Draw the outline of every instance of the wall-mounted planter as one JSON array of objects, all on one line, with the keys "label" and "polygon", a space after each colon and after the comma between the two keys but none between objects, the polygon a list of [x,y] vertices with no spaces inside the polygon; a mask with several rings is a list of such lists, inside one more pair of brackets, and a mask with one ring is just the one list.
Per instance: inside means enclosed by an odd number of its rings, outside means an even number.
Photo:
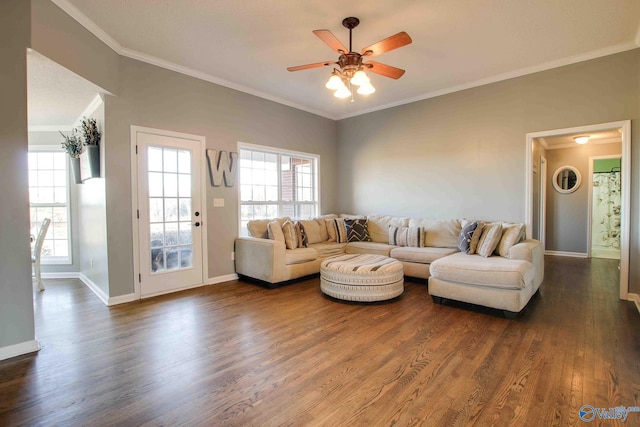
[{"label": "wall-mounted planter", "polygon": [[76,158],[70,157],[70,162],[72,174],[75,183],[78,184],[82,183],[81,176],[81,171],[80,158]]},{"label": "wall-mounted planter", "polygon": [[100,177],[100,147],[96,145],[85,146],[84,150],[80,156],[81,176],[81,180],[84,181],[91,178],[95,178]]}]

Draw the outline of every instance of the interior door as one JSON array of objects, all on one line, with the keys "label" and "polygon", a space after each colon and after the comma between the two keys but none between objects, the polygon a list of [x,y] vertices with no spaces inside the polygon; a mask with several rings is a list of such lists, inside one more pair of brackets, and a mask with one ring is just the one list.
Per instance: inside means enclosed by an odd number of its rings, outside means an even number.
[{"label": "interior door", "polygon": [[138,200],[139,220],[138,224],[139,244],[140,288],[141,298],[166,293],[203,284],[202,247],[202,228],[200,176],[201,172],[201,140],[146,131],[138,131],[136,135],[138,171]]}]

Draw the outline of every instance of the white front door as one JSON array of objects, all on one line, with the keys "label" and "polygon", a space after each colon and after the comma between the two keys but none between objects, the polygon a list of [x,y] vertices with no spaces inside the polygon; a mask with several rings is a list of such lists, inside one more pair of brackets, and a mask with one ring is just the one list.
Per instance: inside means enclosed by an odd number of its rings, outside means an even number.
[{"label": "white front door", "polygon": [[202,139],[178,134],[147,129],[134,131],[137,150],[138,197],[138,220],[140,291],[141,298],[166,293],[203,284],[202,245],[201,174],[201,159]]}]

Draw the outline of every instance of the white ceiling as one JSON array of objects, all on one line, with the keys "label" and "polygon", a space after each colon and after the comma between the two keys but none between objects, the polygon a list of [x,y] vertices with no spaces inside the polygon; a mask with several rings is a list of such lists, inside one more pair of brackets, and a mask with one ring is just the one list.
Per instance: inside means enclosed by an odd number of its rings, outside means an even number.
[{"label": "white ceiling", "polygon": [[[640,47],[640,0],[573,0],[551,1],[529,0],[397,0],[390,2],[367,0],[348,2],[341,0],[274,1],[256,0],[229,1],[213,0],[52,0],[120,54],[159,65],[334,119],[345,118],[500,80]],[[406,69],[406,74],[397,81],[372,73],[371,78],[377,91],[367,97],[356,95],[353,103],[335,98],[324,86],[332,68],[326,67],[290,73],[286,67],[337,59],[337,55],[311,32],[315,29],[329,29],[348,47],[348,31],[340,24],[346,16],[357,16],[361,22],[353,32],[354,51],[404,30],[414,39],[412,44],[376,57],[376,61]]]},{"label": "white ceiling", "polygon": [[98,93],[103,92],[102,89],[36,52],[29,49],[27,58],[28,68],[27,76],[28,88],[28,118],[30,130],[68,130],[92,102]]}]

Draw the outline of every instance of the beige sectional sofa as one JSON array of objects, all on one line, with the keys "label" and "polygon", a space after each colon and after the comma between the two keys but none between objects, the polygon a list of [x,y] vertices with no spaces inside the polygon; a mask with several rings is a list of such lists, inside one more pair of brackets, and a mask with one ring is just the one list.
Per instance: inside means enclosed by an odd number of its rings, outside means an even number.
[{"label": "beige sectional sofa", "polygon": [[[535,240],[523,240],[524,232],[508,247],[500,246],[501,255],[491,249],[491,256],[469,255],[458,250],[458,242],[463,226],[471,221],[455,219],[440,220],[372,215],[366,216],[366,225],[370,241],[355,241],[341,242],[335,230],[331,231],[332,225],[343,220],[364,217],[343,215],[326,215],[313,220],[299,221],[307,235],[304,244],[300,239],[300,229],[297,229],[299,242],[285,241],[279,234],[279,227],[289,228],[296,222],[289,218],[249,221],[248,228],[250,237],[238,237],[235,242],[236,268],[238,275],[254,278],[272,285],[320,272],[320,263],[327,257],[344,253],[360,253],[386,255],[402,262],[405,276],[429,279],[429,292],[436,302],[448,299],[473,303],[512,312],[520,312],[539,287],[543,278],[543,249],[541,243]],[[390,243],[390,228],[397,230],[419,230],[419,245],[414,241],[412,246]],[[483,225],[500,223],[479,222],[478,238]]]}]

